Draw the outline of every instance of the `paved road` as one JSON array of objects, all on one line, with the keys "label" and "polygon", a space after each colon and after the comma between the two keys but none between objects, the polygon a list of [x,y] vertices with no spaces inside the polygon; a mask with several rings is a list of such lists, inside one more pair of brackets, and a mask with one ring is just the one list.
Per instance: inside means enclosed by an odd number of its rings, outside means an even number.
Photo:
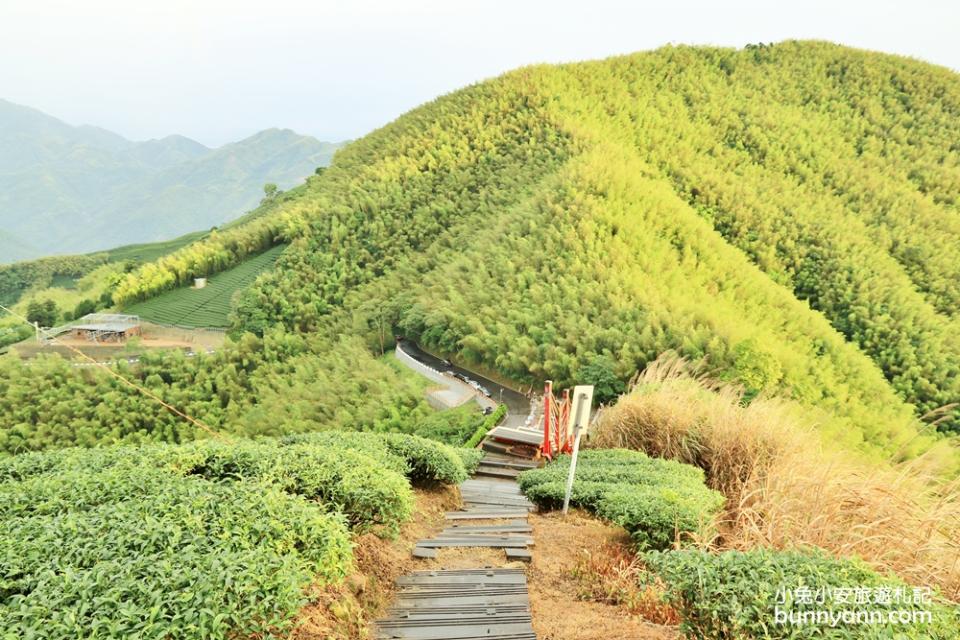
[{"label": "paved road", "polygon": [[478,383],[489,391],[492,399],[507,405],[508,415],[501,424],[505,426],[517,427],[525,424],[534,406],[527,396],[513,389],[506,387],[467,369],[457,366],[433,356],[419,348],[414,341],[403,339],[398,342],[403,351],[418,361],[432,368],[442,372],[458,373]]}]

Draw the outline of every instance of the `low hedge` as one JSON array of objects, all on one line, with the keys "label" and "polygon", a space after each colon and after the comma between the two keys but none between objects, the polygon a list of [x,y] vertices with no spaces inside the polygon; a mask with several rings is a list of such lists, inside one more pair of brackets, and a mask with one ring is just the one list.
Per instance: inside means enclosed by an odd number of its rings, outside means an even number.
[{"label": "low hedge", "polygon": [[471,475],[475,472],[484,456],[484,451],[473,448],[457,448],[455,450],[461,460],[468,475]]},{"label": "low hedge", "polygon": [[[643,558],[649,570],[665,583],[665,598],[682,616],[682,632],[689,638],[718,640],[750,638],[783,639],[825,638],[841,640],[908,639],[952,640],[960,637],[960,624],[957,607],[935,602],[925,604],[912,602],[913,589],[897,578],[881,576],[859,560],[831,558],[818,551],[779,551],[757,549],[746,552],[734,551],[713,554],[699,549],[646,553]],[[856,612],[929,611],[933,620],[902,624],[874,622],[869,624],[842,622],[843,610]],[[827,623],[794,624],[787,617],[788,611],[796,616],[813,614],[817,611],[832,613],[840,622],[834,625]],[[872,600],[880,593],[882,601],[856,604],[854,595],[847,591],[846,596],[852,602],[834,601],[834,593],[858,588],[868,593]],[[798,588],[814,594],[815,601],[810,604],[808,595],[798,595]],[[901,593],[909,594],[910,602],[900,601]]]},{"label": "low hedge", "polygon": [[463,446],[467,448],[473,448],[479,445],[486,436],[488,432],[498,424],[503,419],[507,412],[507,406],[501,403],[490,415],[485,417],[484,421],[478,426],[476,430],[470,438]]},{"label": "low hedge", "polygon": [[[693,534],[705,535],[712,526],[716,515],[723,506],[723,496],[705,486],[703,472],[697,468],[673,461],[651,458],[638,451],[594,449],[580,452],[571,499],[572,504],[585,508],[625,528],[639,549],[668,549],[680,538]],[[563,502],[570,461],[570,456],[563,456],[544,467],[524,472],[517,478],[521,488],[530,499],[543,508],[558,508]]]},{"label": "low hedge", "polygon": [[181,445],[117,446],[0,457],[0,638],[152,638],[179,639],[288,638],[293,620],[305,601],[309,584],[340,579],[353,569],[350,525],[361,530],[376,525],[392,532],[412,514],[413,498],[409,478],[461,483],[479,452],[459,450],[415,436],[333,432],[287,438],[232,442],[203,441]]}]

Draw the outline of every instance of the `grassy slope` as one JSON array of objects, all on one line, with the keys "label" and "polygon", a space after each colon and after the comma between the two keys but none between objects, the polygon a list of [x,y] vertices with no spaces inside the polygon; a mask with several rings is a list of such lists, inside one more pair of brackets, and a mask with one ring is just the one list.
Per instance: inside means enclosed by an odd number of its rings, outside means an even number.
[{"label": "grassy slope", "polygon": [[213,276],[204,288],[183,287],[162,293],[158,296],[123,309],[127,313],[136,314],[149,321],[186,327],[228,327],[231,297],[239,290],[249,286],[260,273],[271,268],[285,247],[281,245],[273,248],[246,261],[240,265]]}]

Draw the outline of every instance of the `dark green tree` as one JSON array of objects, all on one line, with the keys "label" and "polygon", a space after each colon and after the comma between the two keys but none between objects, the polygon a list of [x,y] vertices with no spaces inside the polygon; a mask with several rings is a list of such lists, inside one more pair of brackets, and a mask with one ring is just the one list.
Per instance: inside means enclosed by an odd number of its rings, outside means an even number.
[{"label": "dark green tree", "polygon": [[53,300],[48,299],[44,301],[34,300],[29,303],[27,311],[27,319],[32,323],[37,323],[42,327],[51,327],[55,325],[59,315],[59,310],[56,304]]},{"label": "dark green tree", "polygon": [[615,374],[615,364],[611,357],[604,355],[597,355],[592,358],[577,371],[576,379],[579,384],[594,385],[594,402],[599,403],[607,403],[614,400],[626,390],[626,384]]}]

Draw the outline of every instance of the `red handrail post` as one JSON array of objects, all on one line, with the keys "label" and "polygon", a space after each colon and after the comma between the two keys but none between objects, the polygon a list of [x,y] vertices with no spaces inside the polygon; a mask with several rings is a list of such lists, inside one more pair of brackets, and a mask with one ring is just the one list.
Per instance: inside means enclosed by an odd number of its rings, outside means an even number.
[{"label": "red handrail post", "polygon": [[562,443],[559,448],[560,452],[565,453],[572,453],[572,445],[568,431],[568,427],[570,403],[569,389],[564,389],[561,402],[558,428],[558,432],[561,434],[560,438]]},{"label": "red handrail post", "polygon": [[552,393],[552,381],[547,380],[545,384],[544,399],[544,409],[543,413],[544,435],[542,447],[543,455],[548,458],[552,457],[552,452],[550,436],[551,407]]}]

